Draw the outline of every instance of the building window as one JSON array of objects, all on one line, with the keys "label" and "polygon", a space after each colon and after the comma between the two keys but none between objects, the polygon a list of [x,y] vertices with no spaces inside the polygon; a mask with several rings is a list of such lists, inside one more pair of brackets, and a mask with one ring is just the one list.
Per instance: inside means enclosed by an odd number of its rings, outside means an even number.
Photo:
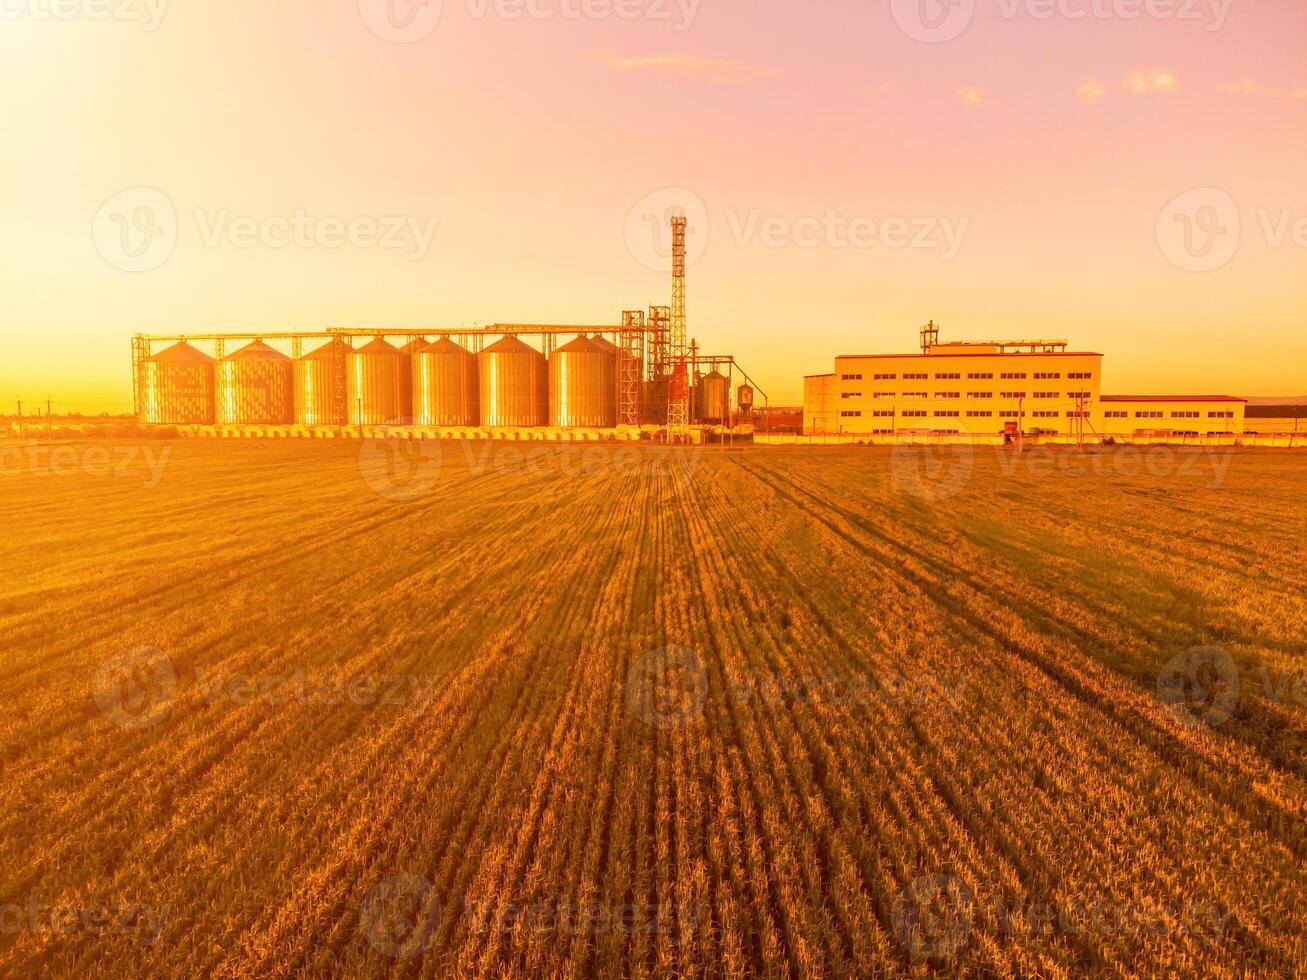
[{"label": "building window", "polygon": [[1014,392],[1000,392],[1000,397],[1007,399],[1021,399],[1027,397],[1025,392],[1012,391]]},{"label": "building window", "polygon": [[1129,417],[1129,413],[1125,411],[1114,411],[1105,411],[1105,417],[1111,419],[1124,419]]},{"label": "building window", "polygon": [[1082,391],[1080,392],[1069,392],[1067,397],[1073,400],[1087,400],[1091,398],[1091,393]]},{"label": "building window", "polygon": [[934,413],[935,417],[940,418],[954,418],[959,417],[960,412],[956,411],[941,410]]},{"label": "building window", "polygon": [[993,373],[968,373],[968,380],[993,380]]},{"label": "building window", "polygon": [[843,392],[840,397],[844,399],[863,397],[861,392]]},{"label": "building window", "polygon": [[862,374],[842,374],[842,380],[847,381],[859,381],[863,380]]},{"label": "building window", "polygon": [[979,399],[986,399],[993,398],[993,392],[969,392],[967,397]]},{"label": "building window", "polygon": [[878,381],[885,380],[897,380],[897,374],[874,374],[874,380]]},{"label": "building window", "polygon": [[1006,372],[1000,375],[1001,379],[1006,380],[1027,380],[1027,374],[1023,372],[1018,373]]},{"label": "building window", "polygon": [[1199,412],[1195,411],[1178,411],[1170,413],[1173,419],[1195,419],[1201,417]]},{"label": "building window", "polygon": [[877,410],[872,412],[873,417],[894,417],[895,413],[893,410]]},{"label": "building window", "polygon": [[928,380],[928,374],[924,373],[906,373],[902,376],[904,380]]},{"label": "building window", "polygon": [[929,414],[925,411],[913,411],[911,410],[902,412],[902,417],[909,418],[925,418]]},{"label": "building window", "polygon": [[896,394],[892,392],[875,392],[872,397],[876,399],[887,398],[892,398],[896,397]]},{"label": "building window", "polygon": [[925,398],[929,397],[928,392],[906,392],[903,397],[910,398]]},{"label": "building window", "polygon": [[972,418],[988,418],[992,417],[993,413],[989,411],[967,411],[967,417]]},{"label": "building window", "polygon": [[1061,379],[1061,372],[1039,372],[1034,375],[1035,380],[1050,380]]},{"label": "building window", "polygon": [[1068,378],[1072,380],[1090,380],[1093,376],[1091,372],[1072,372],[1068,374]]},{"label": "building window", "polygon": [[937,393],[937,398],[948,399],[956,399],[960,398],[960,392],[941,392]]},{"label": "building window", "polygon": [[1005,411],[999,411],[999,417],[1005,419],[1015,419],[1019,417],[1019,413],[1016,411]]},{"label": "building window", "polygon": [[1230,419],[1234,418],[1234,413],[1229,411],[1224,412],[1208,412],[1208,419]]},{"label": "building window", "polygon": [[1031,415],[1035,418],[1059,418],[1059,413],[1055,411],[1034,411]]},{"label": "building window", "polygon": [[1136,414],[1136,418],[1143,419],[1162,419],[1164,413],[1160,411],[1138,411]]},{"label": "building window", "polygon": [[1058,392],[1035,392],[1033,396],[1036,399],[1055,399],[1059,397]]},{"label": "building window", "polygon": [[1071,411],[1066,413],[1066,417],[1074,419],[1076,418],[1087,419],[1090,417],[1089,413],[1084,411]]},{"label": "building window", "polygon": [[934,376],[936,380],[960,380],[960,373],[938,373]]},{"label": "building window", "polygon": [[841,411],[841,417],[846,418],[859,418],[863,415],[861,411]]}]

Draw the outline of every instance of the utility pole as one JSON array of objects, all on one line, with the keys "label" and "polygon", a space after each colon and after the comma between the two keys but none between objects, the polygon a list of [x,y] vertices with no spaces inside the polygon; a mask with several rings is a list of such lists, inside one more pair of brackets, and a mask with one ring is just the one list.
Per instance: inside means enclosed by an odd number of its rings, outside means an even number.
[{"label": "utility pole", "polygon": [[46,414],[47,426],[47,436],[51,438],[53,434],[52,425],[52,419],[51,402],[49,398],[47,398],[47,410]]},{"label": "utility pole", "polygon": [[20,439],[23,437],[23,425],[22,404],[22,400],[18,398],[17,407],[17,419],[18,435]]}]

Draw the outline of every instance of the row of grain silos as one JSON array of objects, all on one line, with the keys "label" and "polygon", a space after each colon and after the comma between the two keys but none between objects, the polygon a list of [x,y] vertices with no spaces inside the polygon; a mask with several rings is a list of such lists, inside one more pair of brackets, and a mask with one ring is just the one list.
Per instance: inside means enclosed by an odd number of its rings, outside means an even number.
[{"label": "row of grain silos", "polygon": [[[319,426],[409,424],[421,426],[511,428],[525,427],[610,428],[617,426],[617,347],[603,338],[582,335],[557,349],[550,358],[513,336],[505,337],[476,355],[445,337],[431,344],[418,340],[400,349],[379,338],[355,350],[337,340],[294,360],[258,340],[217,361],[183,341],[142,361],[139,380],[143,422],[156,424],[285,425]],[[721,392],[729,391],[721,377]]]}]

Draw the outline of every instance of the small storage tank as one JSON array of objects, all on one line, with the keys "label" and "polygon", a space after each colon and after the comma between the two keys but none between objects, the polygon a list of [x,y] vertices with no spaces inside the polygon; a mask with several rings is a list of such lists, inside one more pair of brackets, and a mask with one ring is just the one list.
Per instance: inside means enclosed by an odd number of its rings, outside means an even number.
[{"label": "small storage tank", "polygon": [[702,377],[696,390],[697,402],[697,417],[700,422],[707,424],[725,424],[729,418],[729,383],[726,377],[715,370]]},{"label": "small storage tank", "polygon": [[446,337],[424,347],[413,356],[413,402],[415,423],[424,426],[476,426],[480,424],[479,380],[477,359],[474,354]]},{"label": "small storage tank", "polygon": [[291,423],[294,417],[293,370],[290,358],[258,340],[218,361],[216,368],[216,418],[219,425],[278,425]]},{"label": "small storage tank", "polygon": [[482,351],[479,357],[480,383],[479,387],[482,424],[491,427],[537,427],[546,425],[548,416],[547,369],[543,354],[514,337],[508,336]]},{"label": "small storage tank", "polygon": [[412,378],[410,358],[383,339],[379,338],[348,354],[346,376],[347,411],[350,425],[395,425],[410,424],[412,419]]},{"label": "small storage tank", "polygon": [[142,424],[213,425],[215,418],[215,380],[214,359],[183,341],[141,361],[139,401]]},{"label": "small storage tank", "polygon": [[310,426],[343,426],[347,419],[343,388],[345,383],[344,368],[348,347],[336,339],[294,361],[292,369],[293,381],[294,419],[296,424]]},{"label": "small storage tank", "polygon": [[611,428],[617,425],[617,359],[612,352],[588,337],[581,336],[554,351],[549,363],[549,424],[554,427],[577,428]]},{"label": "small storage tank", "polygon": [[754,391],[752,387],[748,385],[740,385],[737,390],[737,404],[739,412],[742,417],[751,417],[754,403]]}]

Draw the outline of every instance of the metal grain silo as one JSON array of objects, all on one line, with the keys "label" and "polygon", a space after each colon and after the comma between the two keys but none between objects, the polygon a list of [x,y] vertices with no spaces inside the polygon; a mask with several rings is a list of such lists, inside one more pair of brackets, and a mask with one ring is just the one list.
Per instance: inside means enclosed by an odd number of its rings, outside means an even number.
[{"label": "metal grain silo", "polygon": [[294,422],[299,425],[314,426],[344,425],[347,420],[345,393],[345,370],[348,348],[342,341],[334,340],[293,362]]},{"label": "metal grain silo", "polygon": [[346,386],[349,424],[380,425],[395,425],[412,424],[412,377],[409,357],[379,337],[361,348],[350,352],[347,359]]},{"label": "metal grain silo", "polygon": [[140,390],[141,421],[146,424],[213,424],[215,417],[215,389],[214,362],[212,358],[183,341],[141,361]]},{"label": "metal grain silo", "polygon": [[415,423],[424,426],[476,426],[480,424],[479,379],[477,356],[447,338],[442,338],[418,351],[413,357],[413,402]]},{"label": "metal grain silo", "polygon": [[697,417],[699,421],[708,424],[725,424],[729,419],[730,392],[728,379],[717,371],[712,371],[701,378],[695,392],[697,401]]},{"label": "metal grain silo", "polygon": [[216,420],[220,425],[278,425],[291,423],[294,417],[292,366],[290,358],[258,340],[219,360],[216,367]]},{"label": "metal grain silo", "polygon": [[617,361],[615,355],[590,338],[581,336],[554,351],[549,362],[549,425],[556,427],[579,428],[611,428],[617,425]]},{"label": "metal grain silo", "polygon": [[543,354],[510,335],[482,351],[479,357],[482,424],[491,427],[537,427],[546,425],[548,416],[547,367]]},{"label": "metal grain silo", "polygon": [[754,389],[748,384],[738,386],[737,393],[737,405],[741,416],[748,417],[752,415],[754,403]]}]

